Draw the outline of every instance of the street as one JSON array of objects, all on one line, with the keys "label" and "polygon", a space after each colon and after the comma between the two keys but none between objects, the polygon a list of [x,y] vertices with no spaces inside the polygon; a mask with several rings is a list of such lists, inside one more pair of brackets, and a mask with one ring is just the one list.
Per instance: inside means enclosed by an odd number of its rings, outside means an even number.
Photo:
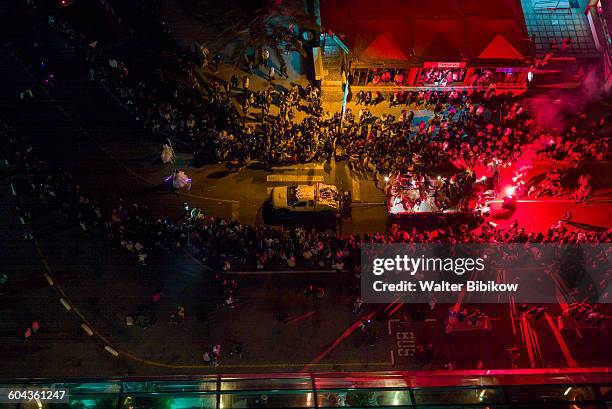
[{"label": "street", "polygon": [[[545,316],[535,320],[514,314],[511,303],[480,306],[491,320],[491,330],[472,329],[446,333],[450,305],[369,305],[353,313],[351,290],[354,278],[350,273],[329,271],[229,271],[226,276],[241,283],[236,306],[230,309],[216,287],[215,273],[187,246],[168,256],[152,256],[144,267],[119,248],[110,246],[103,237],[66,222],[57,211],[28,193],[11,194],[10,186],[26,176],[7,171],[0,178],[1,264],[10,278],[5,295],[0,297],[0,352],[6,377],[96,377],[125,375],[198,374],[220,371],[231,372],[370,371],[443,369],[447,367],[468,369],[571,367],[606,367],[612,357],[609,346],[610,305],[600,306],[607,319],[602,329],[560,330],[557,321],[563,305],[548,305]],[[194,167],[191,150],[176,145],[177,163],[162,165],[160,158],[163,135],[153,135],[123,109],[99,83],[90,81],[85,67],[76,57],[51,40],[46,51],[58,77],[53,88],[35,85],[33,101],[20,100],[18,92],[38,80],[30,61],[35,32],[20,33],[14,22],[4,29],[12,37],[0,50],[0,105],[3,117],[10,118],[24,135],[34,141],[50,163],[71,173],[90,197],[122,198],[126,204],[138,201],[169,220],[180,220],[185,202],[207,214],[251,225],[263,224],[262,206],[271,187],[302,183],[325,182],[353,192],[352,217],[342,223],[342,235],[384,232],[389,229],[385,195],[375,186],[373,173],[354,174],[345,161],[315,162],[262,170],[255,164],[231,173],[223,162]],[[604,161],[580,165],[594,175],[592,202],[578,205],[568,196],[519,199],[515,211],[505,212],[498,199],[486,221],[507,227],[516,220],[527,229],[543,230],[555,224],[569,208],[573,213],[572,223],[608,230],[612,224],[609,177],[612,163]],[[174,192],[162,183],[176,168],[184,171],[194,180],[191,191]],[[126,319],[145,307],[154,310],[155,322],[147,329],[127,325]],[[14,208],[22,202],[32,210],[33,241],[23,238],[24,228]],[[219,369],[203,362],[202,354],[218,343],[223,349]],[[178,306],[185,306],[185,320],[175,325],[167,320]],[[380,337],[372,341],[359,326],[367,318]],[[305,297],[304,290],[308,284],[325,289],[322,298]],[[40,332],[25,340],[23,333],[33,320],[41,323]],[[422,359],[417,350],[432,344],[431,359]],[[318,220],[305,226],[299,219],[297,225],[331,231]],[[153,306],[150,297],[161,287],[165,297]],[[234,345],[243,345],[243,356],[228,355]],[[509,358],[512,347],[522,351],[515,363]],[[540,176],[550,168],[537,168]]]}]

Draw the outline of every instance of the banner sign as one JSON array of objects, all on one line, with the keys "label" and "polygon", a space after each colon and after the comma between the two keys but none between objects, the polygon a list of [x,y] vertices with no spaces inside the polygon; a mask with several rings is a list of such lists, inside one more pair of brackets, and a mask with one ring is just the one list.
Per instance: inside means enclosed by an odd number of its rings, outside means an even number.
[{"label": "banner sign", "polygon": [[465,68],[467,64],[466,62],[425,62],[424,65],[425,68]]}]

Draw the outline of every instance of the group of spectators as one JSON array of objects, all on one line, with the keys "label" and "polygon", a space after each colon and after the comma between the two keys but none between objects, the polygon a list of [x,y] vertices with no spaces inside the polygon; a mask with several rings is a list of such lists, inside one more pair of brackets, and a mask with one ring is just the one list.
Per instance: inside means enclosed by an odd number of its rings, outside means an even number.
[{"label": "group of spectators", "polygon": [[457,243],[522,242],[545,243],[601,243],[610,242],[612,231],[585,231],[569,229],[565,223],[560,223],[543,232],[529,232],[515,224],[507,230],[485,223],[476,229],[458,228],[417,229],[407,230],[394,225],[385,233],[343,235],[302,228],[281,228],[263,225],[253,226],[208,215],[186,217],[178,222],[170,221],[141,203],[129,202],[120,199],[90,198],[70,174],[49,164],[31,142],[19,136],[18,132],[4,125],[2,135],[4,144],[12,154],[8,163],[23,172],[26,178],[15,185],[17,191],[26,191],[39,197],[43,205],[57,208],[66,220],[73,223],[86,232],[102,234],[114,245],[132,254],[137,261],[144,265],[150,254],[171,254],[189,244],[189,249],[214,271],[231,271],[245,268],[268,269],[335,269],[359,272],[359,250],[362,243],[395,243],[408,242]]},{"label": "group of spectators", "polygon": [[[102,82],[134,112],[138,120],[156,132],[170,133],[193,144],[195,153],[208,152],[217,160],[233,161],[238,164],[257,159],[268,165],[306,162],[318,159],[346,158],[354,169],[388,174],[410,171],[416,166],[436,167],[448,163],[462,163],[472,167],[479,163],[512,161],[520,155],[524,146],[550,130],[541,129],[518,97],[489,87],[471,92],[454,90],[399,93],[396,100],[407,108],[399,119],[389,115],[379,117],[347,111],[343,123],[340,114],[323,113],[320,90],[314,86],[302,87],[296,84],[288,90],[277,87],[253,93],[243,77],[241,88],[236,80],[203,82],[188,61],[177,56],[179,80],[168,80],[163,74],[138,77],[121,61],[106,54],[99,45],[83,44],[83,39],[64,23],[54,21],[68,48],[81,50],[91,67],[90,78]],[[343,235],[300,228],[285,229],[266,226],[251,226],[207,215],[177,223],[156,214],[144,204],[88,197],[70,175],[49,165],[29,142],[10,132],[6,136],[15,155],[13,163],[28,175],[25,187],[47,204],[57,206],[67,220],[75,222],[85,231],[98,232],[133,255],[144,266],[151,254],[169,254],[185,246],[215,271],[248,267],[263,269],[283,268],[292,269],[318,268],[359,271],[359,247],[363,243],[430,242],[610,242],[610,232],[568,230],[563,223],[543,232],[528,232],[518,227],[503,229],[484,224],[475,230],[460,229],[404,230],[395,225],[386,233]],[[599,137],[598,131],[608,124],[609,117],[594,120],[585,113],[572,118],[568,133],[550,135],[552,142],[537,154],[558,160],[601,159],[608,148],[608,138]],[[245,124],[234,105],[233,98],[242,103],[245,116],[252,105],[261,108],[260,124]],[[432,109],[434,114],[430,121],[420,123],[416,130],[411,129],[411,106]],[[305,119],[296,123],[292,117],[292,111],[305,112]],[[280,115],[270,115],[271,104],[280,105]],[[254,101],[245,109],[244,100]]]},{"label": "group of spectators", "polygon": [[[191,52],[175,56],[174,72],[168,73],[158,70],[151,74],[136,75],[122,60],[107,54],[99,44],[88,44],[62,20],[54,20],[53,27],[58,27],[68,49],[81,49],[89,64],[91,79],[103,83],[151,131],[176,138],[193,147],[196,162],[225,161],[235,169],[249,162],[258,161],[267,166],[308,162],[314,160],[346,159],[354,170],[376,171],[382,174],[411,171],[415,165],[425,165],[431,169],[451,163],[466,168],[498,161],[502,163],[515,160],[527,144],[534,142],[544,134],[551,142],[537,153],[541,159],[568,160],[575,164],[584,159],[602,159],[608,150],[609,139],[597,134],[609,121],[608,117],[593,118],[584,112],[572,118],[565,134],[541,128],[517,95],[499,92],[490,84],[472,92],[452,90],[395,91],[386,96],[379,91],[356,93],[357,104],[376,104],[388,99],[390,106],[405,106],[401,116],[385,115],[375,118],[366,107],[355,113],[347,110],[343,122],[340,113],[332,114],[323,110],[321,91],[316,87],[293,84],[287,89],[271,84],[268,89],[256,91],[250,89],[250,77],[248,73],[239,80],[235,74],[229,81],[217,80],[204,81],[194,68],[200,63]],[[414,109],[432,109],[434,117],[413,126]],[[432,69],[425,71],[429,78],[462,74],[461,69]],[[401,72],[382,71],[371,74],[392,82]],[[279,107],[279,115],[270,113],[272,104]],[[296,120],[298,110],[303,113],[301,122]]]}]

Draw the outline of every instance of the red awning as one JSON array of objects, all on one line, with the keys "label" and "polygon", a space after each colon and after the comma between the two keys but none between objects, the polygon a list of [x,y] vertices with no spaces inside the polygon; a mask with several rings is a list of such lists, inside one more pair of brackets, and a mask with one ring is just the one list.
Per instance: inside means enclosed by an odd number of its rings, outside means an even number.
[{"label": "red awning", "polygon": [[519,59],[523,58],[522,54],[515,48],[501,35],[497,35],[485,49],[479,54],[478,58],[481,59]]},{"label": "red awning", "polygon": [[531,55],[531,48],[521,6],[520,0],[437,0],[433,1],[411,0],[387,0],[384,4],[370,0],[320,0],[322,26],[338,34],[344,34],[343,38],[357,61],[378,64],[401,61],[420,63],[424,61],[465,61],[480,64],[490,61],[523,61]]},{"label": "red awning", "polygon": [[391,42],[387,36],[383,34],[379,34],[361,53],[361,55],[364,59],[381,60],[400,60],[407,61],[408,57],[396,46]]}]

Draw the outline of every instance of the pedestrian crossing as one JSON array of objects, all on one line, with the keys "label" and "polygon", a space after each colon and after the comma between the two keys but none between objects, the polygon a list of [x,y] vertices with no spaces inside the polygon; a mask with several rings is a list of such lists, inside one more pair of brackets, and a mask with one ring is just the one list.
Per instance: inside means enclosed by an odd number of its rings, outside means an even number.
[{"label": "pedestrian crossing", "polygon": [[275,174],[267,176],[267,183],[288,182],[292,182],[304,184],[308,184],[320,182],[324,182],[324,177],[321,175],[313,175],[291,174]]},{"label": "pedestrian crossing", "polygon": [[305,185],[325,182],[325,171],[323,163],[306,163],[289,166],[277,166],[272,168],[273,173],[268,175],[266,179],[267,192],[269,195],[273,187],[295,184],[301,185]]},{"label": "pedestrian crossing", "polygon": [[[273,187],[295,184],[302,185],[308,184],[323,183],[333,184],[341,188],[347,189],[351,192],[353,201],[362,201],[362,185],[363,181],[355,174],[349,171],[345,163],[326,163],[311,162],[313,163],[298,164],[290,166],[280,166],[272,167],[272,173],[267,175],[266,179],[267,191],[269,193]],[[365,196],[369,195],[369,190],[366,189]]]},{"label": "pedestrian crossing", "polygon": [[307,163],[303,164],[283,167],[272,167],[273,173],[267,176],[266,182],[270,185],[275,184],[289,184],[293,183],[302,184],[311,184],[325,181],[324,163]]}]

